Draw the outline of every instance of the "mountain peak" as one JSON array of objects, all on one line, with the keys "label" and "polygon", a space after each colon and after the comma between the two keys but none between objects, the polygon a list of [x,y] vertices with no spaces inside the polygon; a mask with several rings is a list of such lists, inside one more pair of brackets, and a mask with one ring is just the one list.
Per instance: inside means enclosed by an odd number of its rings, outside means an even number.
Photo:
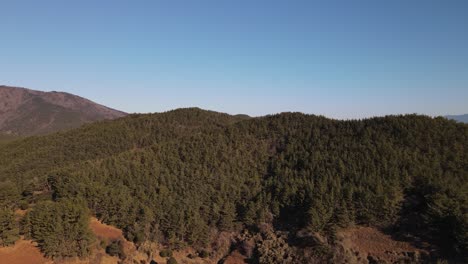
[{"label": "mountain peak", "polygon": [[69,93],[56,91],[48,92],[38,91],[25,88],[0,85],[0,132],[9,134],[24,135],[32,135],[45,134],[57,131],[74,128],[86,123],[102,120],[119,118],[126,115],[126,113],[106,107],[86,99]]}]

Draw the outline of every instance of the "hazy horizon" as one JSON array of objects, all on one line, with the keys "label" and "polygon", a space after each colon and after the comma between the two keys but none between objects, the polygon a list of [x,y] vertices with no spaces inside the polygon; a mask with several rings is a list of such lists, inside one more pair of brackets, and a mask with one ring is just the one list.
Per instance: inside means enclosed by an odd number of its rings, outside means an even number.
[{"label": "hazy horizon", "polygon": [[246,114],[254,116],[294,111],[340,119],[353,119],[394,114],[456,115],[468,113],[468,15],[468,1],[443,2],[431,1],[360,1],[351,3],[342,1],[311,2],[307,1],[238,1],[229,3],[216,1],[183,2],[123,1],[84,1],[69,3],[58,1],[16,1],[1,4],[2,18],[0,29],[5,39],[0,46],[0,84],[23,87],[36,90],[69,92],[113,108],[131,113],[161,112],[183,107],[195,107],[233,114]]}]

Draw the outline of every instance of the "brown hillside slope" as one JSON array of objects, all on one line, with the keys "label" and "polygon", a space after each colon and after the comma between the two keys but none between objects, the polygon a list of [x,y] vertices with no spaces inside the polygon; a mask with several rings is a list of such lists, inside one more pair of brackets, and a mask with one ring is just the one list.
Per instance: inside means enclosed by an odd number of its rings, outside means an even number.
[{"label": "brown hillside slope", "polygon": [[81,97],[67,93],[59,92],[44,92],[31,90],[23,88],[4,86],[0,86],[0,133],[19,135],[35,135],[44,134],[67,129],[75,128],[85,123],[108,119],[114,119],[127,115],[123,112],[119,111],[103,106]]},{"label": "brown hillside slope", "polygon": [[52,263],[52,261],[44,257],[40,251],[34,244],[34,243],[28,240],[24,240],[20,239],[22,240],[17,241],[14,246],[8,247],[0,247],[0,263],[11,264],[22,264],[26,263],[31,264],[45,264]]},{"label": "brown hillside slope", "polygon": [[339,231],[337,235],[338,241],[342,248],[345,258],[344,262],[337,262],[340,263],[414,263],[424,263],[428,254],[425,250],[417,248],[407,242],[399,241],[392,239],[392,237],[372,227],[356,226]]}]

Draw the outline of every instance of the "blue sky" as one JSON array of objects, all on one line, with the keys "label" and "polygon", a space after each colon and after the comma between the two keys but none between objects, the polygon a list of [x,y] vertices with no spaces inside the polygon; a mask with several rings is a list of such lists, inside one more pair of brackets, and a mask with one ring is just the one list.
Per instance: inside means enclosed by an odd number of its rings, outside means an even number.
[{"label": "blue sky", "polygon": [[468,1],[395,0],[317,1],[205,0],[129,1],[48,1],[0,0],[0,84],[21,86],[39,90],[56,90],[70,92],[127,112],[158,112],[176,108],[194,106],[223,112],[261,115],[286,111],[298,111],[338,118],[359,118],[386,114],[417,113],[436,115],[468,113]]}]

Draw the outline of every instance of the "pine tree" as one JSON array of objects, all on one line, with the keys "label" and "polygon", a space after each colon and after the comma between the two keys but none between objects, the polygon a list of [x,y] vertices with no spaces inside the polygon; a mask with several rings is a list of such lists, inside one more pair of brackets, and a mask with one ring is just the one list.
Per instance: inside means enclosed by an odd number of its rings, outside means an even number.
[{"label": "pine tree", "polygon": [[19,230],[13,213],[11,210],[7,209],[0,208],[0,246],[9,246],[15,243],[19,238]]}]

